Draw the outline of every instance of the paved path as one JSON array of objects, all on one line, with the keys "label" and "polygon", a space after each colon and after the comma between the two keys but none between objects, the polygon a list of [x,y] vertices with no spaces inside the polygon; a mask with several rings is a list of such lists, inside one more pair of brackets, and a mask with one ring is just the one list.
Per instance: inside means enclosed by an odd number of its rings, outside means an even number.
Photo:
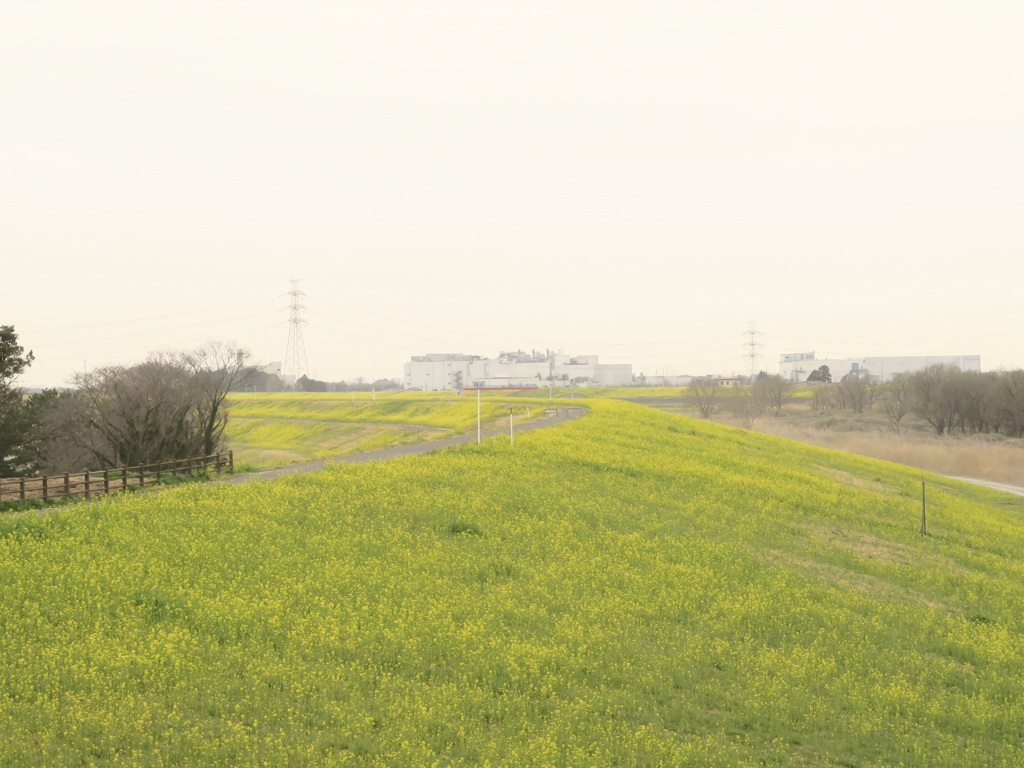
[{"label": "paved path", "polygon": [[957,477],[949,476],[953,479],[984,486],[997,490],[1013,494],[1024,496],[1024,487],[1017,486],[965,477]]},{"label": "paved path", "polygon": [[[222,482],[239,483],[257,479],[271,479],[279,476],[313,471],[324,468],[328,463],[357,463],[390,459],[400,456],[422,454],[459,444],[476,441],[477,435],[473,433],[427,441],[420,443],[396,446],[367,452],[342,455],[337,457],[256,472],[225,477]],[[515,425],[514,430],[516,434],[538,428],[551,426],[578,418],[585,412],[583,408],[573,407],[559,407],[557,415],[547,416]],[[481,437],[486,438],[508,433],[508,427],[484,431]]]}]

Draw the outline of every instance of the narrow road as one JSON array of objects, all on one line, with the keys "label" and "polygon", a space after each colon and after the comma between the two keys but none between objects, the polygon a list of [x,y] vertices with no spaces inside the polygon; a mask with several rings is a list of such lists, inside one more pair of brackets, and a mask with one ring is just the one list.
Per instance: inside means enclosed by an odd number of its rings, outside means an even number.
[{"label": "narrow road", "polygon": [[965,477],[959,477],[949,476],[953,479],[984,486],[993,489],[1017,495],[1024,496],[1024,487],[1017,486]]},{"label": "narrow road", "polygon": [[[476,441],[477,435],[473,433],[444,438],[413,444],[396,446],[367,452],[342,455],[337,457],[251,473],[234,475],[224,478],[221,482],[240,483],[258,479],[270,479],[284,475],[313,471],[324,468],[328,463],[357,463],[390,459],[401,456],[423,454],[451,446]],[[534,429],[556,425],[578,418],[585,412],[582,407],[559,407],[557,415],[542,417],[513,427],[515,434]],[[483,431],[482,438],[488,438],[508,433],[508,427]]]}]

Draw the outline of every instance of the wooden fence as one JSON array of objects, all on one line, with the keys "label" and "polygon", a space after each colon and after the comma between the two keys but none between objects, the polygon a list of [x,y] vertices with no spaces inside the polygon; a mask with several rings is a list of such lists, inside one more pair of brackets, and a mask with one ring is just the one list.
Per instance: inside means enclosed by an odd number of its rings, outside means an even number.
[{"label": "wooden fence", "polygon": [[195,471],[210,470],[217,472],[234,469],[233,451],[227,453],[130,467],[59,475],[16,478],[0,478],[0,503],[37,499],[48,500],[63,497],[74,497],[89,498],[94,495],[103,495],[133,487],[138,487],[161,482],[168,477],[191,474]]}]

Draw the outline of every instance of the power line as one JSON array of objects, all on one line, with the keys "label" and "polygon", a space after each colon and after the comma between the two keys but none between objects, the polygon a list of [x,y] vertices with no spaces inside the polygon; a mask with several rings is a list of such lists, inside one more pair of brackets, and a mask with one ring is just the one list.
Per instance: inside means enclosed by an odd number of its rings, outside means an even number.
[{"label": "power line", "polygon": [[71,327],[40,329],[36,330],[30,329],[23,332],[34,336],[52,333],[62,333],[121,325],[130,325],[136,327],[141,323],[172,318],[182,317],[226,309],[231,309],[265,302],[264,298],[245,301],[160,315],[145,317],[132,316],[121,320],[85,325],[77,324]]},{"label": "power line", "polygon": [[44,348],[67,346],[72,345],[91,344],[104,341],[115,341],[140,336],[152,336],[160,334],[198,328],[209,328],[213,322],[223,323],[234,322],[256,318],[261,318],[265,316],[262,312],[248,314],[191,324],[141,330],[135,330],[107,336],[88,336],[84,339],[74,339],[63,341],[43,342],[34,346]]},{"label": "power line", "polygon": [[[509,334],[481,333],[468,324],[453,327],[438,325],[418,318],[414,319],[376,313],[371,310],[359,310],[357,314],[349,308],[343,307],[329,298],[312,293],[318,307],[327,307],[339,311],[341,315],[315,308],[310,311],[315,317],[349,325],[360,325],[387,333],[409,335],[409,328],[419,332],[430,331],[466,339],[480,339],[492,343],[502,344],[509,343]],[[558,344],[562,346],[598,348],[616,347],[637,348],[661,347],[674,350],[682,347],[685,352],[689,344],[703,344],[730,339],[734,334],[691,339],[687,342],[682,342],[677,339],[654,341],[645,340],[627,341],[559,339]]]}]

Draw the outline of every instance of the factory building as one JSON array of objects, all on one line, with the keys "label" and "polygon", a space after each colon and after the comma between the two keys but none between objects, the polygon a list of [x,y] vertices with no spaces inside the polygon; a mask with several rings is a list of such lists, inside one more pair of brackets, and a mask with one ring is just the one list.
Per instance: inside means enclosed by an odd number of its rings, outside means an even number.
[{"label": "factory building", "polygon": [[548,350],[543,352],[518,350],[513,352],[502,352],[495,358],[453,353],[414,356],[404,366],[404,388],[429,391],[438,390],[456,390],[475,387],[546,387],[550,384],[554,386],[624,386],[633,383],[632,366],[628,364],[600,364],[596,355],[570,356]]}]

